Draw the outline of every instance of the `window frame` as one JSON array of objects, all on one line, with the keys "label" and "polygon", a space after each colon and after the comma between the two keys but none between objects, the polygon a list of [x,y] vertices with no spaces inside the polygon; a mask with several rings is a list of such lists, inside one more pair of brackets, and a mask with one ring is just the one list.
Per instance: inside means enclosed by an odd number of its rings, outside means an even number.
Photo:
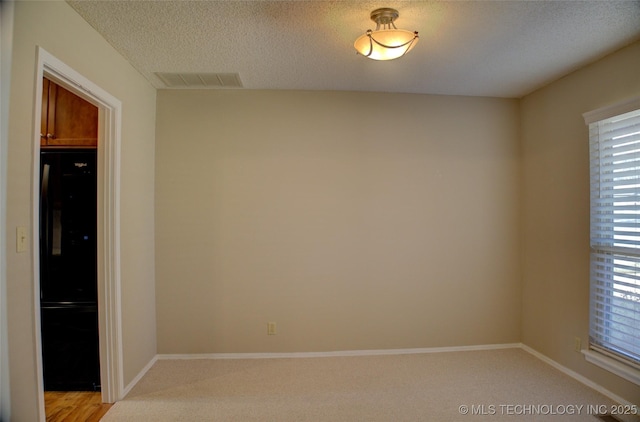
[{"label": "window frame", "polygon": [[[590,339],[589,341],[589,349],[581,351],[587,361],[619,376],[635,384],[640,385],[640,365],[637,365],[634,361],[622,358],[619,354],[610,351],[601,345],[592,343],[592,306],[593,296],[590,294],[589,313],[590,311],[589,326]],[[628,100],[582,114],[586,124],[591,130],[591,125],[631,112],[640,111],[640,96],[636,96]],[[594,256],[598,249],[593,247],[593,243],[590,243],[591,254],[590,255],[590,266],[594,265]],[[590,165],[590,187],[594,185],[592,169]],[[595,282],[590,274],[590,290],[592,290]],[[591,216],[593,202],[590,202],[590,214]],[[590,240],[592,237],[592,227],[590,227]],[[591,136],[589,140],[591,150]],[[597,183],[601,183],[599,178]]]}]

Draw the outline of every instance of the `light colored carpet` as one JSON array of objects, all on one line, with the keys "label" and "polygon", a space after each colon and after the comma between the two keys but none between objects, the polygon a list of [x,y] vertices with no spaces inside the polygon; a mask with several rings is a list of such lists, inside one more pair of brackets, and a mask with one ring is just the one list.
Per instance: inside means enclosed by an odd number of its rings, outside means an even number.
[{"label": "light colored carpet", "polygon": [[599,421],[593,414],[614,404],[611,400],[564,374],[521,349],[501,349],[497,350],[374,356],[222,360],[158,360],[124,400],[115,404],[103,418],[103,422],[146,421],[274,421],[282,422],[321,421],[483,421],[506,420],[529,421]]}]

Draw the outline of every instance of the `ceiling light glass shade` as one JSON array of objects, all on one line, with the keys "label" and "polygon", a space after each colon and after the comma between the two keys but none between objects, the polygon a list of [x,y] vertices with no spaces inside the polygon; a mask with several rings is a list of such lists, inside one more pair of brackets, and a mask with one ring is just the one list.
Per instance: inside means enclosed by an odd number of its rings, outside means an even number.
[{"label": "ceiling light glass shade", "polygon": [[398,58],[409,52],[417,43],[419,39],[417,31],[413,32],[399,29],[386,29],[373,31],[369,30],[355,41],[354,46],[358,53],[371,59],[376,60],[390,60]]},{"label": "ceiling light glass shade", "polygon": [[370,19],[376,23],[376,27],[375,31],[369,30],[355,41],[354,46],[358,53],[366,57],[376,60],[390,60],[398,58],[406,54],[416,45],[419,38],[417,31],[412,32],[410,31],[397,29],[394,22],[399,16],[398,10],[390,8],[380,8],[371,12]]}]

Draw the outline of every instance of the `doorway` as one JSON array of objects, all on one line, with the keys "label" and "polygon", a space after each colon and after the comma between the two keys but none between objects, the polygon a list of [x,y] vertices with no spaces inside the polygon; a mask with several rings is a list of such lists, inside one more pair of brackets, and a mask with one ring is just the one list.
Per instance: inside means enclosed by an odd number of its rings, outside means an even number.
[{"label": "doorway", "polygon": [[[98,108],[98,142],[96,160],[97,190],[97,259],[96,263],[97,281],[98,337],[100,362],[99,368],[102,402],[113,403],[121,398],[124,388],[123,384],[120,279],[120,246],[119,207],[120,185],[120,149],[121,105],[120,101],[43,49],[38,47],[38,59],[35,85],[34,140],[34,163],[40,163],[40,128],[42,111],[41,104],[44,77],[54,82]],[[36,315],[35,320],[36,332],[41,333],[40,282],[38,275],[40,271],[39,207],[40,195],[39,183],[33,183],[33,191],[34,217],[32,221],[35,305]],[[42,352],[42,340],[36,336],[38,382],[40,391],[44,392]],[[39,406],[40,420],[44,421],[44,397],[41,393]],[[34,164],[33,177],[36,182],[40,177],[40,167]]]},{"label": "doorway", "polygon": [[40,153],[40,202],[39,209],[40,229],[40,302],[43,375],[45,391],[101,391],[100,373],[97,290],[97,142],[98,108],[45,77],[43,83]]}]

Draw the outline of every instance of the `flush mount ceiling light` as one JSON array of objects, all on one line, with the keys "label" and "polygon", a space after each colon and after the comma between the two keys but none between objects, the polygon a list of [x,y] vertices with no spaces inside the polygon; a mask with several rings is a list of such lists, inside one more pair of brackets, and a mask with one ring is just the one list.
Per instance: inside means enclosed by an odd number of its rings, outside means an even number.
[{"label": "flush mount ceiling light", "polygon": [[413,32],[405,30],[397,29],[394,22],[399,16],[398,10],[389,8],[382,8],[372,11],[370,17],[377,25],[375,31],[369,30],[355,41],[354,46],[358,53],[371,59],[378,60],[390,60],[398,58],[409,52],[417,43],[419,38],[417,30]]}]

